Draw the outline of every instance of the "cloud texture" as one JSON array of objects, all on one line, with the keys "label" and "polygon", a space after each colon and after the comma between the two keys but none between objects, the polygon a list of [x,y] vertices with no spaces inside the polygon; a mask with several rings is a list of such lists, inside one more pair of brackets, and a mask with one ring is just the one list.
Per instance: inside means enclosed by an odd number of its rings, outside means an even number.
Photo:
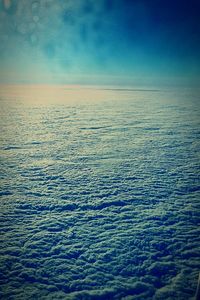
[{"label": "cloud texture", "polygon": [[1,113],[2,130],[1,207],[1,298],[6,299],[150,299],[184,299],[188,299],[194,295],[199,271],[199,155],[198,129],[199,115],[196,96],[191,93],[135,91],[117,91],[123,101],[116,100],[114,94],[107,102],[71,104],[22,104],[22,100],[13,107],[13,94],[9,95]]}]

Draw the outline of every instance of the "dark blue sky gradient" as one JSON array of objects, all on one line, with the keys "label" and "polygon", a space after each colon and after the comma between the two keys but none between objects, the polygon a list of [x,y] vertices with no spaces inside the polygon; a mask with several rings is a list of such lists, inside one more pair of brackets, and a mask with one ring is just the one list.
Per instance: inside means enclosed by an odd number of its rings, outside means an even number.
[{"label": "dark blue sky gradient", "polygon": [[145,82],[168,81],[198,82],[199,75],[200,31],[200,2],[196,0],[189,1],[129,0],[93,0],[59,1],[51,0],[27,1],[1,0],[0,23],[1,43],[0,52],[1,81],[43,82],[86,83],[102,83],[145,84]]}]

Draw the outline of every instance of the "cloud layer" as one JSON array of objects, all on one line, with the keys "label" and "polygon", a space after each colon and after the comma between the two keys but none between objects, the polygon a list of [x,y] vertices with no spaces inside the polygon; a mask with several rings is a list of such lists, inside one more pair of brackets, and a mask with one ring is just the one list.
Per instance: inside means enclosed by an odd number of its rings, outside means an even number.
[{"label": "cloud layer", "polygon": [[[12,94],[3,106],[2,115],[2,128],[1,209],[1,299],[8,299],[148,299],[188,299],[194,295],[199,271],[199,194],[199,159],[198,126],[199,114],[194,97],[185,94],[137,91],[118,91],[124,101],[119,101],[113,98],[106,102],[79,104],[42,105],[34,104],[26,106],[20,103],[13,106]],[[131,94],[131,100],[126,97]]]}]

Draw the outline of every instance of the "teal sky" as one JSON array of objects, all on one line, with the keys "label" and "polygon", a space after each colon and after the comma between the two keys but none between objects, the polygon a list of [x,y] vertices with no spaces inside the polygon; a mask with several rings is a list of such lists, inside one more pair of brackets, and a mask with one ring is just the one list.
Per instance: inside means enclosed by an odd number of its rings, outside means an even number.
[{"label": "teal sky", "polygon": [[0,83],[25,83],[108,84],[142,85],[179,84],[198,84],[200,73],[200,5],[198,0],[184,1],[134,0],[130,1],[126,0],[42,0],[36,1],[18,0],[1,0],[0,5]]}]

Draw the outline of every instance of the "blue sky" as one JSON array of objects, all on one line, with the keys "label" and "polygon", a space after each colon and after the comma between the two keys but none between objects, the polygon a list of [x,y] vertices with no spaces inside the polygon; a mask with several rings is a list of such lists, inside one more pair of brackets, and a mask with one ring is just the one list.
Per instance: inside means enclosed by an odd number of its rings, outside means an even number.
[{"label": "blue sky", "polygon": [[73,1],[49,0],[28,1],[24,0],[2,0],[0,6],[0,81],[5,83],[9,82],[32,83],[54,83],[121,84],[134,85],[172,83],[198,83],[200,70],[199,56],[200,50],[200,5],[198,0],[185,1],[133,0],[77,0]]}]

